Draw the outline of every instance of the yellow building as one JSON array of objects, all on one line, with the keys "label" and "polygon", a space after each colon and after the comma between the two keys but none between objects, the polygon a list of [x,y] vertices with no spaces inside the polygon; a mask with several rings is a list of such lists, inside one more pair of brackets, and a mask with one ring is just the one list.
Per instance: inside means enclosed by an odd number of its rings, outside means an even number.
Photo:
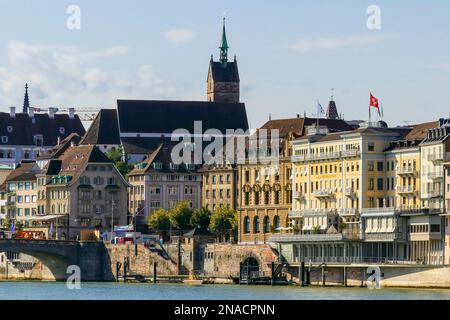
[{"label": "yellow building", "polygon": [[290,216],[293,226],[293,234],[273,236],[270,240],[287,247],[285,254],[293,261],[336,262],[350,262],[373,261],[383,262],[410,261],[432,264],[440,264],[443,260],[440,210],[435,210],[421,197],[423,181],[423,148],[434,127],[442,126],[436,122],[407,127],[387,128],[383,123],[373,124],[353,131],[341,133],[327,133],[326,128],[320,128],[309,135],[298,139],[292,142],[294,150],[293,163],[294,180],[293,185],[294,202]]},{"label": "yellow building", "polygon": [[236,211],[237,205],[237,170],[236,166],[229,163],[222,165],[204,165],[199,171],[202,175],[202,207],[209,209],[208,210],[213,211],[218,207],[222,206]]},{"label": "yellow building", "polygon": [[[279,140],[279,149],[275,155],[277,162],[273,164],[264,164],[260,161],[252,162],[247,159],[245,163],[238,165],[239,199],[239,220],[238,237],[240,243],[264,243],[269,242],[270,235],[282,233],[290,233],[293,227],[289,216],[293,203],[293,184],[294,178],[291,159],[293,154],[291,141],[307,134],[307,128],[317,124],[318,119],[312,118],[298,118],[289,119],[271,120],[260,128],[266,130],[269,136],[278,134]],[[341,119],[319,119],[320,124],[332,132],[351,130],[353,128]]]}]

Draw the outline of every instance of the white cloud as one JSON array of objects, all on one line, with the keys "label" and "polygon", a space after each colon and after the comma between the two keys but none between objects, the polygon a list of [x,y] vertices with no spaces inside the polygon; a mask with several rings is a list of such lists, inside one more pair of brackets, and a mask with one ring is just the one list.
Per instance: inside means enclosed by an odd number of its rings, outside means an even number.
[{"label": "white cloud", "polygon": [[189,43],[194,40],[195,36],[195,35],[191,30],[183,29],[172,29],[168,31],[164,35],[166,39],[167,40],[173,44],[184,44]]},{"label": "white cloud", "polygon": [[126,54],[130,52],[131,48],[118,46],[86,51],[75,47],[52,45],[32,45],[21,42],[10,42],[7,46],[7,60],[0,67],[0,108],[4,110],[9,105],[22,106],[24,85],[27,81],[30,86],[30,98],[32,106],[95,106],[109,108],[115,107],[116,99],[160,99],[173,98],[177,90],[171,85],[149,65],[142,65],[134,70],[124,71],[114,71],[98,65],[104,66],[107,59],[127,59]]},{"label": "white cloud", "polygon": [[382,42],[386,37],[379,35],[372,36],[366,35],[361,36],[346,37],[336,38],[328,38],[306,39],[302,39],[298,41],[291,46],[292,50],[293,50],[299,53],[304,53],[315,50],[331,50],[349,47],[359,47],[373,44]]}]

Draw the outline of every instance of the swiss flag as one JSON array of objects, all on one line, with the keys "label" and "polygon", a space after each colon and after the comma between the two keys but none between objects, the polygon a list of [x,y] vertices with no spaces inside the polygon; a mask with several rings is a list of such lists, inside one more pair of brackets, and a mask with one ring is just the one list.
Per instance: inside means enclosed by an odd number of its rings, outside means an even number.
[{"label": "swiss flag", "polygon": [[370,93],[370,107],[378,108],[379,110],[379,100]]}]

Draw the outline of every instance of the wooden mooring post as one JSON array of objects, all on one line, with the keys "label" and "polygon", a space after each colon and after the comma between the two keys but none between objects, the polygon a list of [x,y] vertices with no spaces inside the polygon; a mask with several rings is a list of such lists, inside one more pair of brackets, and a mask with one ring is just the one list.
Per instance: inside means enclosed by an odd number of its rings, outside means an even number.
[{"label": "wooden mooring post", "polygon": [[157,262],[154,262],[153,265],[153,283],[156,284],[157,282]]}]

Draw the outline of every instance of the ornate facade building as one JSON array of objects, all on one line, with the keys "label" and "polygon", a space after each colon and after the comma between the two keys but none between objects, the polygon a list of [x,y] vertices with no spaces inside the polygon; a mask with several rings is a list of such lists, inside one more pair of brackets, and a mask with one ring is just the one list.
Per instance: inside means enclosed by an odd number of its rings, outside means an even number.
[{"label": "ornate facade building", "polygon": [[331,132],[351,130],[352,129],[344,120],[303,118],[298,117],[291,119],[271,120],[261,127],[269,132],[277,132],[279,136],[279,142],[280,150],[276,150],[279,160],[277,166],[269,166],[260,162],[254,163],[248,160],[243,164],[238,164],[238,202],[239,218],[238,239],[239,243],[267,243],[271,234],[290,232],[292,227],[288,212],[292,210],[293,198],[293,175],[291,158],[293,154],[291,141],[308,134],[308,127],[312,130],[316,130],[317,122]]}]

